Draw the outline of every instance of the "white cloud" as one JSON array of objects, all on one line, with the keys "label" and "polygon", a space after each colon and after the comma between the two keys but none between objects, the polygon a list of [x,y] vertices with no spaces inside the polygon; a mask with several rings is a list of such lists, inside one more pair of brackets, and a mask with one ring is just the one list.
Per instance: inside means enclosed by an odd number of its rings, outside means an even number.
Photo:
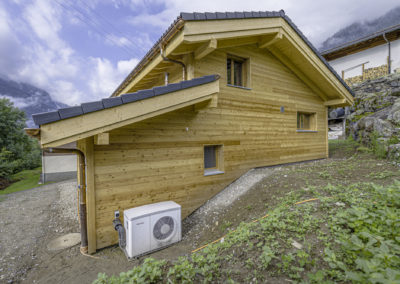
[{"label": "white cloud", "polygon": [[[13,80],[30,83],[49,92],[53,99],[67,104],[74,105],[90,100],[96,100],[109,96],[136,64],[138,60],[134,59],[113,63],[108,59],[97,57],[86,58],[79,55],[61,36],[63,11],[62,7],[54,4],[52,0],[32,0],[25,6],[21,6],[23,19],[21,29],[24,33],[26,44],[30,47],[20,48],[21,43],[12,27],[10,17],[0,3],[0,50],[0,73]],[[127,46],[130,41],[125,37],[114,36],[113,43],[119,46]],[[24,102],[14,101],[18,106],[22,106]],[[23,58],[24,62],[18,63],[18,58]]]},{"label": "white cloud", "polygon": [[[134,26],[142,26],[149,25],[164,29],[178,16],[180,12],[233,11],[278,11],[283,9],[286,13],[310,40],[314,45],[318,46],[327,38],[335,32],[349,24],[355,21],[362,21],[378,17],[399,4],[398,0],[387,0],[378,2],[374,0],[359,1],[337,0],[327,0],[323,1],[307,0],[300,1],[292,0],[271,0],[267,1],[251,0],[220,0],[218,1],[212,0],[190,1],[184,0],[163,0],[162,2],[158,1],[159,5],[163,5],[167,8],[155,14],[145,10],[138,15],[128,18],[128,22]],[[148,2],[144,0],[138,0],[138,5],[146,6]]]},{"label": "white cloud", "polygon": [[91,92],[93,93],[93,99],[98,99],[105,96],[109,95],[116,89],[118,85],[125,77],[136,65],[139,61],[137,59],[133,59],[125,61],[120,61],[114,66],[108,59],[96,58],[92,58],[91,63],[94,69],[90,76],[88,84],[89,84]]},{"label": "white cloud", "polygon": [[30,101],[28,102],[26,98],[10,97],[12,96],[2,95],[0,93],[0,98],[5,98],[11,101],[14,105],[14,106],[19,108],[23,108],[30,105],[31,102]]},{"label": "white cloud", "polygon": [[[317,46],[325,39],[341,28],[357,20],[361,21],[377,17],[398,4],[398,0],[387,0],[379,2],[375,0],[358,1],[338,0],[321,1],[305,0],[300,2],[293,0],[270,0],[266,1],[252,0],[203,0],[199,1],[177,0],[86,0],[85,2],[92,10],[98,7],[116,9],[109,15],[127,15],[126,10],[130,8],[134,16],[109,20],[122,29],[122,33],[114,30],[108,25],[101,27],[97,25],[97,29],[106,29],[108,36],[97,32],[95,28],[91,28],[79,19],[78,14],[73,8],[68,12],[60,3],[67,7],[77,4],[70,0],[66,2],[62,0],[15,0],[7,2],[0,1],[0,73],[20,82],[26,82],[48,91],[54,99],[71,105],[87,101],[109,96],[138,62],[137,58],[151,47],[154,38],[160,36],[181,12],[206,11],[264,11],[284,9],[286,13],[312,42]],[[69,27],[88,29],[88,39],[99,44],[92,56],[83,55],[79,45],[73,46],[70,38],[65,37],[64,30]],[[110,55],[108,59],[101,52],[105,45],[118,47],[121,54],[133,56],[130,60],[118,60],[119,56]],[[128,22],[132,25],[121,25]],[[14,7],[8,11],[6,7]],[[91,12],[91,17],[97,16]],[[80,7],[85,7],[81,2]]]}]

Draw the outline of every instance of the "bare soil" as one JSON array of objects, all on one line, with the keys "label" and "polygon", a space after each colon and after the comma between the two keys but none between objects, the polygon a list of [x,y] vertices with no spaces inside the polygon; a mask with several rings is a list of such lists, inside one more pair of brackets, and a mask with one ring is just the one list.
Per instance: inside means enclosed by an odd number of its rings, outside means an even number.
[{"label": "bare soil", "polygon": [[[91,283],[101,271],[109,275],[126,271],[143,262],[148,255],[133,261],[128,261],[121,250],[116,246],[103,249],[91,257],[80,254],[79,245],[59,251],[49,251],[46,246],[47,242],[64,234],[80,231],[76,211],[76,194],[73,181],[48,185],[40,188],[12,194],[0,201],[0,283]],[[327,159],[261,169],[268,173],[229,205],[213,210],[201,210],[185,219],[182,226],[183,240],[179,243],[150,255],[155,258],[161,259],[174,260],[183,255],[189,255],[192,250],[221,237],[242,222],[249,222],[264,215],[276,205],[277,196],[283,196],[289,192],[316,186],[347,184],[358,182],[372,182],[384,185],[392,183],[394,179],[400,179],[399,166],[388,161],[375,158],[372,154],[356,151],[355,146],[335,143],[331,145],[331,158]],[[284,282],[284,279],[269,279],[278,282]],[[261,172],[256,170],[256,175]]]}]

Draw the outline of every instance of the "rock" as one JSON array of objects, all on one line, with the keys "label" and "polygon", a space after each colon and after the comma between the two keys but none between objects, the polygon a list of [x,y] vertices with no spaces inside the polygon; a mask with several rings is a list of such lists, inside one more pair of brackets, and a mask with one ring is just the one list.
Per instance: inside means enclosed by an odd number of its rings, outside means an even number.
[{"label": "rock", "polygon": [[[400,138],[400,73],[396,73],[381,77],[377,79],[370,79],[352,86],[355,97],[355,104],[349,109],[353,112],[347,118],[348,122],[347,125],[346,134],[350,135],[356,140],[368,146],[373,141],[372,136],[374,135],[378,143],[384,146],[391,158],[396,159],[400,156],[397,142]],[[391,145],[393,143],[396,145]]]},{"label": "rock", "polygon": [[296,248],[296,249],[300,249],[299,250],[303,248],[303,245],[294,240],[292,243],[292,246]]},{"label": "rock", "polygon": [[400,144],[393,144],[388,146],[388,158],[398,161],[400,161]]}]

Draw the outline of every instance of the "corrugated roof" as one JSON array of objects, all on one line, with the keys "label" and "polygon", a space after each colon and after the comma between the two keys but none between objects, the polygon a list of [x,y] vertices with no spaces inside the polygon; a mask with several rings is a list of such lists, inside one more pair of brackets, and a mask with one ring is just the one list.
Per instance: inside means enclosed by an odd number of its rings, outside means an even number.
[{"label": "corrugated roof", "polygon": [[174,21],[152,48],[133,70],[118,87],[113,93],[113,96],[129,83],[130,79],[134,77],[139,70],[145,65],[152,55],[158,54],[159,50],[157,51],[161,42],[168,39],[167,37],[175,27],[178,24],[182,25],[182,21],[194,21],[217,20],[245,19],[250,18],[273,18],[280,17],[286,20],[286,21],[306,43],[318,57],[327,67],[350,93],[354,98],[354,94],[350,88],[344,81],[322,56],[319,52],[284,12],[284,10],[278,11],[259,11],[237,12],[206,12],[202,13],[196,12],[189,13],[181,12],[179,17]]},{"label": "corrugated roof", "polygon": [[62,108],[56,111],[41,113],[32,115],[35,125],[41,125],[81,115],[88,113],[118,106],[124,104],[126,104],[154,97],[189,88],[216,81],[220,77],[217,75],[206,75],[208,76],[199,77],[194,79],[152,88],[152,89],[143,90],[133,93],[124,94],[118,97],[106,98],[99,101],[84,103],[79,106],[75,106],[66,108]]}]

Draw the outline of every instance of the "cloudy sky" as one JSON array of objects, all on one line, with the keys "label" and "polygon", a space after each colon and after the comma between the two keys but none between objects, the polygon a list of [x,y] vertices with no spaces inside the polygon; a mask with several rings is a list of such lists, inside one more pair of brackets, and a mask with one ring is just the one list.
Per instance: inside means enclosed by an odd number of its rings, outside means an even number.
[{"label": "cloudy sky", "polygon": [[378,17],[397,5],[399,0],[352,0],[303,0],[199,0],[52,0],[0,0],[0,76],[32,84],[48,91],[54,99],[71,105],[108,97],[181,11],[189,12],[196,11],[267,11],[284,9],[286,13],[317,48],[328,37],[341,28],[355,21],[362,21]]}]

